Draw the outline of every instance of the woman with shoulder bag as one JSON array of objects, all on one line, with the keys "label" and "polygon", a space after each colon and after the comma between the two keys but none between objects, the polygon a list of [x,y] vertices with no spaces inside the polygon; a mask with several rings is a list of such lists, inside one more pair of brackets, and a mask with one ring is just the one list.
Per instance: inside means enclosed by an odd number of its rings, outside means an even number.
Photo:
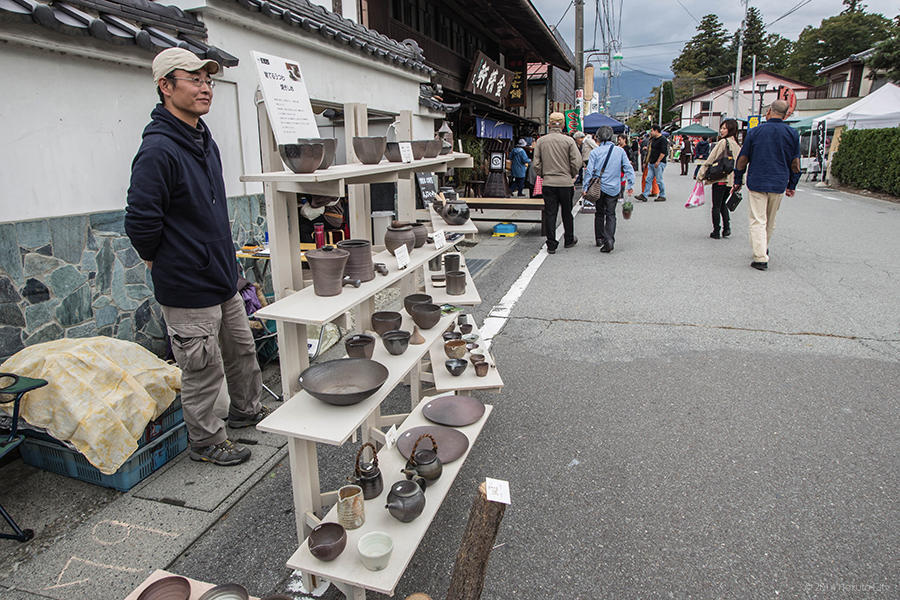
[{"label": "woman with shoulder bag", "polygon": [[[741,149],[736,140],[738,129],[736,119],[727,119],[720,124],[719,139],[706,160],[697,173],[696,180],[712,184],[712,216],[713,230],[710,234],[710,238],[716,239],[727,238],[731,235],[730,220],[730,214],[726,202],[733,185],[733,168]],[[720,218],[722,227],[720,236]]]}]

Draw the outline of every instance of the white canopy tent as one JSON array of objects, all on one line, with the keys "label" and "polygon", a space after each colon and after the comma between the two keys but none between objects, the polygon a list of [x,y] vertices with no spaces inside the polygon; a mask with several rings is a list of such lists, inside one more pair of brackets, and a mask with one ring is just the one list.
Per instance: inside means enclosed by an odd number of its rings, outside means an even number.
[{"label": "white canopy tent", "polygon": [[814,118],[812,123],[817,124],[822,121],[826,121],[829,128],[843,126],[849,129],[866,129],[900,127],[900,87],[892,83],[888,83],[858,101],[832,113]]}]

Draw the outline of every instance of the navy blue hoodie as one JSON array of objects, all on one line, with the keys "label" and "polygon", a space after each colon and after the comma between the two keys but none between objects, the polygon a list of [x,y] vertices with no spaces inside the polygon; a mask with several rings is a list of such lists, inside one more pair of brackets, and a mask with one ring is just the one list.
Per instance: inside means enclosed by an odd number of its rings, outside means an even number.
[{"label": "navy blue hoodie", "polygon": [[151,273],[157,301],[162,305],[187,308],[203,308],[223,303],[236,293],[237,267],[229,220],[220,153],[202,119],[202,147],[194,137],[196,133],[190,126],[159,105],[151,113],[152,120],[144,130],[142,144],[134,159],[125,215],[125,230],[140,257],[153,262]]}]

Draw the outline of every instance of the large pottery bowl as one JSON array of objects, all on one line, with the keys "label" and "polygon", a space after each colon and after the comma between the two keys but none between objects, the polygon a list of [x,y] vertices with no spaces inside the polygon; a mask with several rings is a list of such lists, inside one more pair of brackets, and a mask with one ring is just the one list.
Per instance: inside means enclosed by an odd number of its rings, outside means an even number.
[{"label": "large pottery bowl", "polygon": [[409,252],[411,253],[415,247],[416,239],[415,233],[410,225],[402,225],[397,227],[392,226],[388,226],[384,236],[384,241],[385,247],[391,255],[395,255],[395,251],[402,245],[406,245]]},{"label": "large pottery bowl", "polygon": [[360,358],[371,359],[375,345],[375,337],[367,334],[354,334],[345,339],[345,348],[350,358]]},{"label": "large pottery bowl", "polygon": [[434,138],[434,139],[426,141],[426,148],[424,156],[426,158],[433,158],[439,155],[442,148],[442,142],[439,138]]},{"label": "large pottery bowl", "polygon": [[424,158],[427,148],[428,140],[416,140],[411,142],[412,150],[414,159],[417,160]]},{"label": "large pottery bowl", "polygon": [[466,352],[466,341],[459,339],[449,340],[444,342],[444,350],[447,357],[451,359],[462,359]]},{"label": "large pottery bowl", "polygon": [[324,147],[324,154],[319,169],[326,169],[334,163],[336,152],[336,138],[299,138],[297,141],[298,144],[309,143],[322,143]]},{"label": "large pottery bowl", "polygon": [[359,403],[375,393],[384,383],[388,375],[388,369],[383,365],[373,360],[360,358],[342,358],[312,365],[302,372],[299,378],[300,385],[310,394],[323,402],[338,406],[345,406]]},{"label": "large pottery bowl", "polygon": [[250,596],[246,588],[240,584],[232,583],[215,586],[205,593],[197,600],[249,600]]},{"label": "large pottery bowl", "polygon": [[440,321],[442,312],[440,306],[436,304],[426,303],[412,305],[411,315],[416,325],[422,329],[426,330],[432,328]]},{"label": "large pottery bowl", "polygon": [[461,359],[450,359],[445,362],[445,366],[449,373],[454,376],[458,376],[462,374],[466,369],[468,365],[468,361]]},{"label": "large pottery bowl", "polygon": [[324,145],[320,142],[311,142],[307,143],[287,144],[278,145],[278,149],[284,163],[295,173],[310,173],[318,169],[322,162],[324,155]]},{"label": "large pottery bowl", "polygon": [[388,160],[390,162],[402,162],[402,156],[400,150],[399,142],[386,142],[386,147],[384,155]]},{"label": "large pottery bowl", "polygon": [[433,299],[430,295],[418,293],[409,295],[404,298],[404,307],[407,313],[411,315],[414,304],[431,304]]},{"label": "large pottery bowl", "polygon": [[392,355],[397,356],[402,354],[407,350],[411,335],[410,331],[398,330],[393,330],[387,332],[382,335],[382,341],[387,351]]},{"label": "large pottery bowl", "polygon": [[381,160],[384,154],[386,147],[386,138],[383,136],[377,136],[365,137],[357,136],[352,138],[352,144],[355,155],[363,164],[378,164]]},{"label": "large pottery bowl", "polygon": [[333,560],[339,556],[346,546],[347,536],[344,527],[337,523],[329,522],[321,523],[312,530],[308,539],[308,543],[310,551],[318,560],[329,561]]},{"label": "large pottery bowl", "polygon": [[388,331],[399,329],[403,318],[399,312],[391,311],[378,311],[371,314],[371,319],[372,327],[381,337]]},{"label": "large pottery bowl", "polygon": [[164,577],[152,583],[145,588],[138,597],[138,600],[188,600],[191,592],[191,587],[189,582],[186,578],[178,576]]}]

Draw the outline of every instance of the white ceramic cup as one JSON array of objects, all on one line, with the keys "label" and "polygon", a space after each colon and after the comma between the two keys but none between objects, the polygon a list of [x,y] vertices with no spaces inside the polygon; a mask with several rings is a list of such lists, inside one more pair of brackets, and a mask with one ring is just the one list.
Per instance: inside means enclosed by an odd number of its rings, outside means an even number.
[{"label": "white ceramic cup", "polygon": [[361,537],[358,543],[358,550],[363,565],[368,569],[374,571],[379,571],[384,569],[388,565],[393,547],[393,543],[391,538],[388,534],[379,531],[375,531],[366,534]]}]

